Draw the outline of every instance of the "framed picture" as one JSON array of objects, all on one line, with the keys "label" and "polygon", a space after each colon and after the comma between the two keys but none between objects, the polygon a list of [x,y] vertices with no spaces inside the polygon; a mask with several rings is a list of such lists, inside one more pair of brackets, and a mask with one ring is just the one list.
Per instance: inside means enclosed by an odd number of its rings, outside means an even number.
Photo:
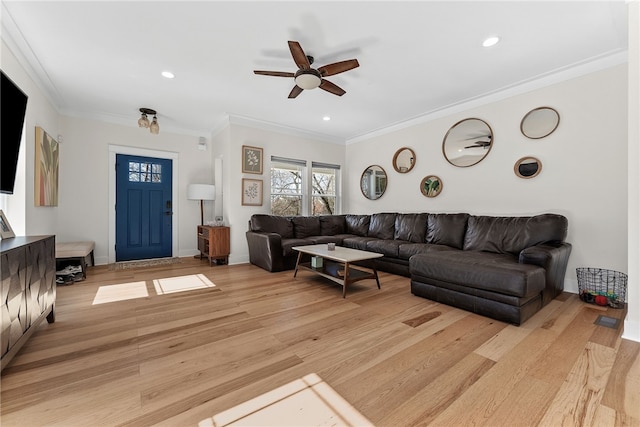
[{"label": "framed picture", "polygon": [[431,198],[438,196],[442,190],[443,186],[442,181],[438,176],[430,175],[422,179],[420,186],[421,191],[424,196]]},{"label": "framed picture", "polygon": [[0,211],[0,237],[3,239],[11,238],[15,237],[15,235],[3,211],[1,209]]},{"label": "framed picture", "polygon": [[261,174],[263,173],[263,149],[258,147],[246,146],[242,145],[242,173]]},{"label": "framed picture", "polygon": [[242,205],[247,206],[262,206],[263,182],[262,180],[250,179],[242,178]]},{"label": "framed picture", "polygon": [[58,206],[58,185],[59,163],[59,146],[58,142],[40,127],[36,127],[35,132],[35,168],[34,191],[34,202],[35,206]]}]

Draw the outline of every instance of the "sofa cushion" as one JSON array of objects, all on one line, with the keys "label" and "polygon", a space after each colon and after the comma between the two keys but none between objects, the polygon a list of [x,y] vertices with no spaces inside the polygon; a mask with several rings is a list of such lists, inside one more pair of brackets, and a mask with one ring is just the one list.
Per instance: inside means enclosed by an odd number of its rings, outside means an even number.
[{"label": "sofa cushion", "polygon": [[419,213],[415,214],[397,214],[395,221],[395,230],[394,239],[417,243],[425,242],[428,219],[428,214],[424,213]]},{"label": "sofa cushion", "polygon": [[376,238],[364,236],[349,236],[344,238],[343,239],[342,246],[354,249],[367,250],[367,242],[377,240]]},{"label": "sofa cushion", "polygon": [[326,236],[320,235],[322,236],[311,236],[306,239],[309,240],[314,244],[334,243],[339,246],[341,246],[343,241],[343,238],[338,235],[339,236]]},{"label": "sofa cushion", "polygon": [[371,219],[370,215],[355,215],[349,214],[345,216],[345,233],[357,236],[366,236],[369,228],[370,220]]},{"label": "sofa cushion", "polygon": [[402,244],[406,244],[406,241],[396,240],[391,240],[375,239],[366,242],[366,250],[372,252],[380,253],[386,256],[394,258],[399,258],[399,248]]},{"label": "sofa cushion", "polygon": [[405,260],[409,260],[413,255],[430,252],[431,251],[442,251],[446,250],[451,251],[455,251],[457,250],[449,246],[443,245],[437,245],[425,243],[411,243],[403,242],[399,247],[398,258]]},{"label": "sofa cushion", "polygon": [[346,223],[344,215],[324,215],[319,217],[320,221],[320,235],[327,236],[332,236],[345,233],[345,229]]},{"label": "sofa cushion", "polygon": [[411,278],[425,277],[432,281],[457,284],[472,288],[509,295],[521,298],[527,298],[541,293],[545,286],[545,270],[539,266],[518,263],[518,258],[510,254],[500,254],[476,251],[433,251],[423,254],[417,254],[409,259]]},{"label": "sofa cushion", "polygon": [[395,230],[395,225],[396,213],[379,213],[377,214],[373,214],[372,213],[367,236],[374,237],[381,239],[390,240],[394,238]]},{"label": "sofa cushion", "polygon": [[427,243],[445,245],[459,249],[463,248],[466,227],[469,214],[463,213],[455,214],[429,214],[428,219],[428,226],[426,239]]},{"label": "sofa cushion", "polygon": [[565,216],[554,214],[544,214],[531,217],[505,217],[473,216],[469,217],[467,230],[464,241],[464,250],[475,250],[499,253],[506,253],[517,254],[525,248],[545,243],[562,241],[566,238],[568,222]]},{"label": "sofa cushion", "polygon": [[310,245],[314,243],[309,239],[288,238],[290,239],[282,239],[282,256],[286,257],[299,253],[291,248],[297,246],[301,246]]},{"label": "sofa cushion", "polygon": [[319,217],[315,216],[296,216],[292,217],[292,221],[294,228],[294,238],[305,238],[311,236],[316,236],[321,234],[320,229],[320,221]]},{"label": "sofa cushion", "polygon": [[294,238],[294,233],[293,224],[289,217],[278,216],[265,214],[255,214],[251,216],[251,230],[258,232],[271,232],[279,234],[283,238]]}]

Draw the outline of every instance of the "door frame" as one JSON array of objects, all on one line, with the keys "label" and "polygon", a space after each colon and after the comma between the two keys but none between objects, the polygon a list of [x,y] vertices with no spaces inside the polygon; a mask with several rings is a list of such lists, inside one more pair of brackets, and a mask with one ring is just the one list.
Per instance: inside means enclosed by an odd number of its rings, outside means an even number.
[{"label": "door frame", "polygon": [[179,204],[176,203],[178,192],[179,160],[179,153],[173,152],[147,149],[109,144],[108,148],[109,152],[109,214],[108,259],[109,264],[115,263],[116,257],[115,245],[116,241],[116,155],[120,154],[159,158],[172,160],[172,207],[173,211],[172,220],[172,257],[178,257],[179,227]]}]

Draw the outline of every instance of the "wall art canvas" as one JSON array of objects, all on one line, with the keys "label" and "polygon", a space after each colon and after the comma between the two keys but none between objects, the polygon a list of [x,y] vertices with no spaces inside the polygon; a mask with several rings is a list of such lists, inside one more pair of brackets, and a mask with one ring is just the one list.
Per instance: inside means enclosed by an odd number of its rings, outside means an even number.
[{"label": "wall art canvas", "polygon": [[10,224],[2,210],[0,210],[0,238],[5,239],[11,238],[15,237],[15,235],[10,225]]},{"label": "wall art canvas", "polygon": [[58,185],[59,163],[59,146],[58,142],[40,127],[36,127],[35,138],[35,163],[34,198],[35,206],[58,206]]},{"label": "wall art canvas", "polygon": [[258,147],[246,146],[242,146],[242,173],[261,174],[263,173],[263,149]]},{"label": "wall art canvas", "polygon": [[263,181],[254,179],[242,179],[242,205],[249,206],[262,206]]}]

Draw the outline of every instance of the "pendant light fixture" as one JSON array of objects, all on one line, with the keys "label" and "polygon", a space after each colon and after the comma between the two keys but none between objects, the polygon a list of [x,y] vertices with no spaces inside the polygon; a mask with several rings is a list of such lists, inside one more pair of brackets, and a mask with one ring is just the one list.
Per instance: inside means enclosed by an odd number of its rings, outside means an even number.
[{"label": "pendant light fixture", "polygon": [[[139,127],[144,128],[148,128],[152,134],[159,134],[159,125],[157,119],[157,113],[155,110],[148,108],[140,108],[139,110],[141,113],[141,117],[138,121]],[[147,115],[153,115],[152,121],[150,122]]]}]

